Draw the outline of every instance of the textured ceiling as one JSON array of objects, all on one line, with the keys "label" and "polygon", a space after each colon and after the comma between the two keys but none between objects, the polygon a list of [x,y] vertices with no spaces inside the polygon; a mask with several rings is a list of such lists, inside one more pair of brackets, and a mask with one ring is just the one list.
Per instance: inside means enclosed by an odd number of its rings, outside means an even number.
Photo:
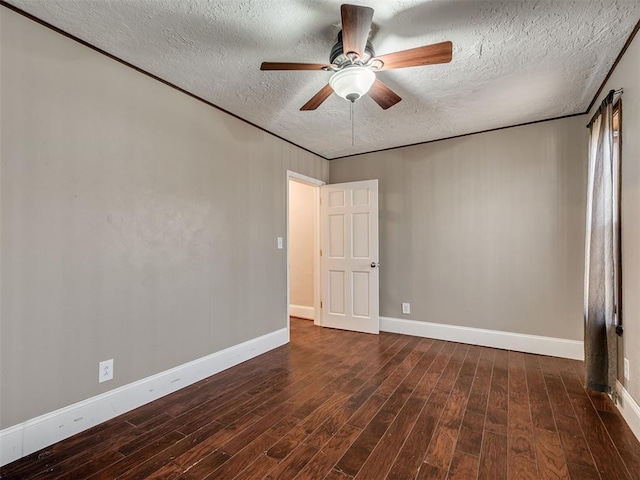
[{"label": "textured ceiling", "polygon": [[349,103],[334,94],[315,111],[302,112],[298,109],[329,81],[330,72],[259,71],[261,61],[292,61],[326,63],[339,30],[341,1],[283,0],[8,0],[13,5],[73,35],[277,135],[318,154],[330,158],[417,143],[501,127],[584,112],[640,18],[640,0],[503,0],[395,0],[349,1],[375,8],[371,39],[378,55],[451,39],[454,45],[452,63],[379,72],[377,76],[404,99],[385,112],[366,96],[354,104],[355,143],[352,147]]}]

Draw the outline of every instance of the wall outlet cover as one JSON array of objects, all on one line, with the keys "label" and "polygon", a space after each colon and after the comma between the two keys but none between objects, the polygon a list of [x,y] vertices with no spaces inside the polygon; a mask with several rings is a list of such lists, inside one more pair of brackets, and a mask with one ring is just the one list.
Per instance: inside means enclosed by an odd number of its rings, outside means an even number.
[{"label": "wall outlet cover", "polygon": [[113,370],[114,362],[113,358],[108,360],[99,362],[99,383],[101,383],[113,379]]},{"label": "wall outlet cover", "polygon": [[402,303],[402,314],[410,314],[410,303]]}]

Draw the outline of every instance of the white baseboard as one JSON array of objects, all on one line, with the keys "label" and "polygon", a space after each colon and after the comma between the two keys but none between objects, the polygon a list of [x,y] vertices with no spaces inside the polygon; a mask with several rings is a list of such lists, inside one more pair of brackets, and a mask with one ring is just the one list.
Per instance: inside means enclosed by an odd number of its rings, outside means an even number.
[{"label": "white baseboard", "polygon": [[290,304],[289,314],[292,316],[313,320],[314,320],[314,307],[306,306],[296,305]]},{"label": "white baseboard", "polygon": [[171,369],[51,412],[0,431],[0,466],[9,463],[108,420],[229,368],[287,343],[288,339],[288,329],[284,328],[231,347]]},{"label": "white baseboard", "polygon": [[573,340],[492,330],[458,326],[386,317],[380,317],[380,330],[382,331],[437,339],[509,350],[582,360],[584,359],[583,341]]},{"label": "white baseboard", "polygon": [[640,441],[640,406],[619,381],[616,381],[616,389],[618,393],[618,398],[617,407],[628,425],[638,440]]}]

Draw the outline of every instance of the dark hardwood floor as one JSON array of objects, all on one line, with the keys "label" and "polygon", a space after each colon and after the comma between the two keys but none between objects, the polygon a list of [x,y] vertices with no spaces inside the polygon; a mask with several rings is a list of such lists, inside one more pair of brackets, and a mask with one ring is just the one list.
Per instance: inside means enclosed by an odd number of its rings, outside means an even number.
[{"label": "dark hardwood floor", "polygon": [[586,392],[582,386],[582,362],[385,333],[378,336],[318,328],[306,320],[291,319],[291,343],[1,468],[2,479],[233,479],[466,479],[579,479],[640,480],[640,445],[607,396]]}]

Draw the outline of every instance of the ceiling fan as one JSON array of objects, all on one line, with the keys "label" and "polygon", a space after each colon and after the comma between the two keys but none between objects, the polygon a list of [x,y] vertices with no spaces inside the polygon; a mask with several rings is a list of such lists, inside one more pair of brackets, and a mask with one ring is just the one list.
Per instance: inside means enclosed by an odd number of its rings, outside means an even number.
[{"label": "ceiling fan", "polygon": [[386,85],[376,78],[375,72],[400,68],[446,63],[452,60],[452,42],[448,41],[383,55],[376,56],[372,45],[368,38],[374,12],[373,8],[344,4],[341,7],[342,29],[335,44],[330,51],[330,64],[303,63],[262,62],[260,70],[313,70],[334,72],[327,85],[312,97],[300,110],[305,111],[316,109],[334,92],[347,100],[354,102],[367,93],[383,109],[390,108],[402,99]]}]

